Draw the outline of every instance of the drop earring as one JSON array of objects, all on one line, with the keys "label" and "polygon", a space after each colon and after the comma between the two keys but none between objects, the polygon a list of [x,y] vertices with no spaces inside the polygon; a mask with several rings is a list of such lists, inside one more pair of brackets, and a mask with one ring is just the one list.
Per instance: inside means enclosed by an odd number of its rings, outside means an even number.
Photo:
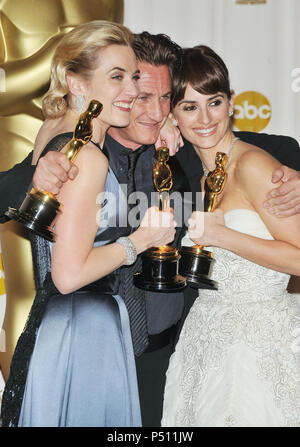
[{"label": "drop earring", "polygon": [[85,100],[82,94],[78,94],[80,95],[76,96],[75,103],[77,110],[80,113],[82,113],[85,101]]},{"label": "drop earring", "polygon": [[233,114],[234,113],[232,109],[229,113],[229,117],[231,117]]}]

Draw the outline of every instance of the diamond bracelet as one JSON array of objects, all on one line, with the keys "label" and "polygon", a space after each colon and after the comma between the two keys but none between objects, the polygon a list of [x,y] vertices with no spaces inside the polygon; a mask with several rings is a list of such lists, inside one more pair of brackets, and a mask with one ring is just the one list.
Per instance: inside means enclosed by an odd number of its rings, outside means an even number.
[{"label": "diamond bracelet", "polygon": [[131,265],[136,261],[137,257],[137,253],[136,248],[134,244],[129,237],[120,237],[115,241],[124,247],[126,254],[126,260],[125,265]]}]

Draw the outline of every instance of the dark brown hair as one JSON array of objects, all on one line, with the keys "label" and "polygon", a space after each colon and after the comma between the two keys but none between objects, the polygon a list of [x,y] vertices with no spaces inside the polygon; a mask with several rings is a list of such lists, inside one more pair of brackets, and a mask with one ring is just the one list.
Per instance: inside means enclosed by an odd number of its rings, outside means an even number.
[{"label": "dark brown hair", "polygon": [[171,77],[173,77],[174,70],[181,58],[181,47],[171,40],[170,37],[164,34],[158,34],[154,35],[145,31],[138,34],[134,34],[134,40],[132,46],[138,61],[148,63],[155,66],[168,65]]},{"label": "dark brown hair", "polygon": [[173,81],[172,107],[175,107],[178,102],[183,99],[187,85],[190,84],[193,89],[200,93],[205,95],[214,94],[218,92],[224,92],[230,100],[231,94],[228,69],[222,59],[210,48],[204,45],[200,45],[192,48],[183,49],[182,52],[181,62],[174,72]]}]

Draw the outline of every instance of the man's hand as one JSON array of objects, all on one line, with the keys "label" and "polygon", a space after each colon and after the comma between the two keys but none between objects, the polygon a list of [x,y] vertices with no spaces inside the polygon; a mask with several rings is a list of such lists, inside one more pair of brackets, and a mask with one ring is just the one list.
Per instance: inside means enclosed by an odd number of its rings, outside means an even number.
[{"label": "man's hand", "polygon": [[70,179],[73,180],[77,176],[78,172],[78,167],[70,162],[66,155],[59,152],[49,151],[46,155],[39,160],[35,172],[33,179],[33,187],[39,190],[51,192],[52,194],[57,195],[63,185],[63,183]]},{"label": "man's hand", "polygon": [[282,166],[274,171],[272,177],[272,182],[274,183],[283,182],[279,187],[273,189],[268,193],[266,202],[264,202],[264,206],[270,214],[274,214],[279,217],[288,217],[300,213],[300,173],[286,166]]},{"label": "man's hand", "polygon": [[155,144],[156,149],[163,146],[168,147],[170,156],[174,156],[179,149],[184,144],[178,127],[176,121],[171,113],[170,113],[165,123],[161,129],[159,137]]}]

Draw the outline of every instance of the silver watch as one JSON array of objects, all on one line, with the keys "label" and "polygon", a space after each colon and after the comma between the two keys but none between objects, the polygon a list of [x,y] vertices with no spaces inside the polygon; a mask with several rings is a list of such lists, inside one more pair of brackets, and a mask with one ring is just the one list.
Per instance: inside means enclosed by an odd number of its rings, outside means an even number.
[{"label": "silver watch", "polygon": [[136,248],[134,244],[129,237],[120,237],[115,241],[124,247],[126,254],[126,260],[125,265],[131,265],[136,261],[137,257],[137,253]]}]

